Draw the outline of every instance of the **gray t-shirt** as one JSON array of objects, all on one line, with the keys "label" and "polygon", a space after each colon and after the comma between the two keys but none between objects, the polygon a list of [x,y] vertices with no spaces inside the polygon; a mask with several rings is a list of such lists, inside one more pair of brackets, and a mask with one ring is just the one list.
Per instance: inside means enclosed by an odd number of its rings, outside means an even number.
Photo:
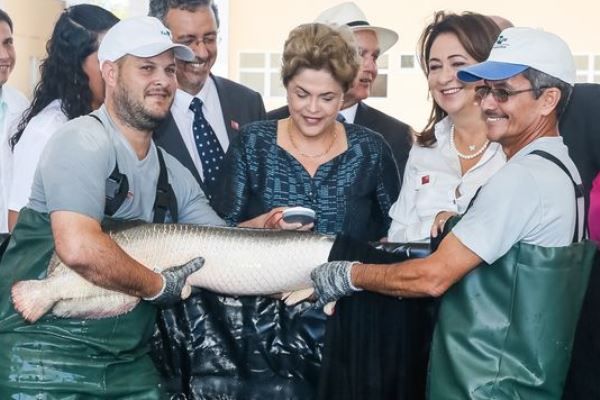
[{"label": "gray t-shirt", "polygon": [[[70,121],[57,131],[48,143],[42,154],[34,178],[31,195],[28,207],[39,212],[72,211],[89,216],[99,221],[104,217],[106,181],[115,167],[117,159],[120,172],[128,177],[129,188],[128,197],[112,217],[123,219],[139,219],[151,222],[153,218],[153,208],[156,192],[156,187],[160,170],[156,147],[153,142],[146,158],[139,160],[127,139],[118,132],[104,106],[94,113],[101,119],[102,123],[91,117],[85,116]],[[168,178],[176,196],[180,223],[191,223],[207,225],[222,225],[226,224],[210,207],[207,199],[191,173],[174,158],[163,151],[164,158],[168,173]]]},{"label": "gray t-shirt", "polygon": [[[576,203],[573,185],[567,174],[552,162],[537,155],[527,155],[535,149],[543,150],[557,157],[568,169],[576,183],[581,183],[581,179],[575,166],[568,154],[568,150],[561,137],[544,137],[535,140],[515,154],[482,188],[475,202],[451,232],[467,247],[489,264],[506,254],[511,247],[518,242],[547,247],[567,246],[572,242],[575,225],[575,211]],[[579,227],[581,232],[583,207],[581,203],[579,209],[580,220]]]}]

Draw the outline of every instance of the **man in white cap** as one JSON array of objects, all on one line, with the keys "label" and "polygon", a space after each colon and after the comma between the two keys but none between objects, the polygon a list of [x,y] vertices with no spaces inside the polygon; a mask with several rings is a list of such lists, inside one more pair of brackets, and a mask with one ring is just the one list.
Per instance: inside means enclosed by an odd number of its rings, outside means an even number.
[{"label": "man in white cap", "polygon": [[[340,114],[346,122],[364,126],[381,134],[390,146],[399,168],[402,177],[412,142],[411,130],[408,125],[368,105],[364,102],[370,95],[378,72],[377,59],[398,41],[398,34],[390,29],[370,25],[363,11],[354,2],[345,2],[324,11],[316,18],[315,22],[348,26],[353,33],[362,59],[362,63],[353,85],[344,95],[344,102]],[[282,119],[290,116],[287,105],[267,113],[267,119]]]},{"label": "man in white cap", "polygon": [[321,302],[330,302],[359,288],[399,297],[439,296],[443,294],[429,364],[428,395],[429,399],[516,399],[557,399],[561,396],[577,319],[596,247],[588,241],[577,243],[583,231],[580,217],[583,213],[579,174],[557,130],[557,122],[569,99],[575,79],[575,66],[568,45],[554,34],[530,28],[507,28],[500,34],[487,61],[467,67],[457,73],[460,80],[477,85],[476,94],[488,127],[488,138],[500,143],[509,160],[481,189],[472,205],[429,257],[391,265],[371,265],[343,262],[326,263],[314,271],[313,280]]},{"label": "man in white cap", "polygon": [[[128,256],[101,228],[100,222],[105,217],[161,222],[177,219],[181,222],[223,225],[222,221],[209,206],[206,198],[190,172],[172,157],[159,149],[152,143],[152,132],[168,113],[176,87],[175,58],[190,60],[194,56],[189,48],[172,43],[169,31],[156,18],[143,17],[122,20],[108,31],[100,45],[98,55],[106,88],[105,103],[99,110],[69,122],[53,136],[42,155],[34,180],[30,202],[22,211],[0,269],[0,398],[61,397],[159,399],[163,394],[156,371],[147,354],[147,345],[156,316],[156,307],[169,306],[181,300],[187,276],[202,266],[201,258],[158,274]],[[10,295],[12,285],[17,281],[45,276],[50,256],[53,251],[74,271],[99,286],[145,299],[130,312],[116,317],[97,319],[62,319],[45,316],[31,325],[17,311],[22,305]]]}]

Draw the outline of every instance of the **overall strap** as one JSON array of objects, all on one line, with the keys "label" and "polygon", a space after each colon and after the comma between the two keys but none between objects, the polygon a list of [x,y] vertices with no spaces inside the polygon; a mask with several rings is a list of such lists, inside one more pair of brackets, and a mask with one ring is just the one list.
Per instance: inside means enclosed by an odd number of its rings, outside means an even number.
[{"label": "overall strap", "polygon": [[89,114],[87,115],[93,118],[99,122],[102,126],[104,126],[101,120],[97,115],[93,114]]},{"label": "overall strap", "polygon": [[[116,155],[116,150],[115,153],[115,167],[106,181],[105,198],[105,205],[104,214],[110,217],[112,217],[124,202],[127,197],[129,188],[127,176],[120,172]],[[96,114],[88,114],[88,116],[96,120],[104,127],[102,120]]]},{"label": "overall strap", "polygon": [[[153,206],[154,212],[153,223],[164,223],[167,211],[169,211],[173,222],[178,222],[178,210],[176,197],[171,185],[169,184],[166,165],[164,159],[161,149],[156,146],[159,165],[159,176],[156,189],[155,201]],[[115,158],[115,166],[107,181],[107,189],[105,209],[105,215],[112,216],[118,210],[125,200],[129,189],[127,176],[119,171],[118,162]],[[91,117],[95,119],[104,126],[100,118],[93,114],[87,114]]]},{"label": "overall strap", "polygon": [[[576,199],[576,220],[575,229],[573,237],[573,242],[578,242],[579,222],[579,209],[577,199],[582,198],[583,196],[583,185],[575,182],[572,175],[564,164],[558,158],[551,154],[545,151],[541,150],[534,150],[527,154],[532,154],[537,155],[546,159],[552,162],[556,165],[567,174],[571,181],[573,185],[575,191]],[[465,212],[465,213],[471,208],[481,189],[480,186],[476,191],[469,204]],[[585,220],[584,222],[584,235],[587,229]]]},{"label": "overall strap", "polygon": [[482,186],[479,186],[475,192],[475,193],[471,199],[463,215],[473,206],[474,202],[478,196],[482,188]]},{"label": "overall strap", "polygon": [[162,151],[157,145],[156,147],[160,170],[157,184],[155,201],[154,204],[154,216],[153,223],[162,223],[165,221],[166,213],[169,210],[173,222],[178,222],[178,210],[176,197],[172,187],[168,180],[167,170]]},{"label": "overall strap", "polygon": [[[578,242],[579,222],[579,205],[577,200],[583,197],[583,185],[575,182],[570,172],[564,164],[558,158],[551,154],[545,151],[537,149],[539,150],[533,150],[528,154],[533,154],[539,156],[548,160],[552,162],[556,165],[567,174],[571,181],[573,185],[575,191],[576,199],[576,220],[575,229],[573,237],[573,243]],[[584,220],[584,235],[586,230],[586,224]]]}]

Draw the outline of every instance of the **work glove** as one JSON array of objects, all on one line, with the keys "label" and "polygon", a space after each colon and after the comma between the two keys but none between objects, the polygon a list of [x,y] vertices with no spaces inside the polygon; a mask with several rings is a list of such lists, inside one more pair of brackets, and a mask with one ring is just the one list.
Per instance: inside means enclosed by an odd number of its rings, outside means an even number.
[{"label": "work glove", "polygon": [[311,272],[311,278],[314,286],[316,299],[315,307],[322,307],[354,292],[359,290],[351,284],[351,274],[352,266],[359,262],[345,261],[332,261],[320,265]]},{"label": "work glove", "polygon": [[182,300],[186,299],[191,293],[191,289],[190,285],[186,283],[188,276],[197,271],[203,266],[205,260],[201,257],[197,257],[182,265],[171,267],[161,272],[163,280],[163,288],[158,294],[150,298],[143,299],[159,307],[164,308],[171,306]]}]

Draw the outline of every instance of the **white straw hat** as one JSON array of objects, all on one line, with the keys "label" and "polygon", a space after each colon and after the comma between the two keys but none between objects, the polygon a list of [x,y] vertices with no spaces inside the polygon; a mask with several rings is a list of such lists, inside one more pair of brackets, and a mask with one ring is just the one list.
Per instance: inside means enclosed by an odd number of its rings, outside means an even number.
[{"label": "white straw hat", "polygon": [[328,24],[345,25],[353,31],[366,30],[371,30],[375,32],[379,41],[379,46],[382,54],[394,45],[398,39],[398,34],[389,29],[370,25],[361,9],[354,2],[345,2],[324,11],[316,18],[315,22]]}]

